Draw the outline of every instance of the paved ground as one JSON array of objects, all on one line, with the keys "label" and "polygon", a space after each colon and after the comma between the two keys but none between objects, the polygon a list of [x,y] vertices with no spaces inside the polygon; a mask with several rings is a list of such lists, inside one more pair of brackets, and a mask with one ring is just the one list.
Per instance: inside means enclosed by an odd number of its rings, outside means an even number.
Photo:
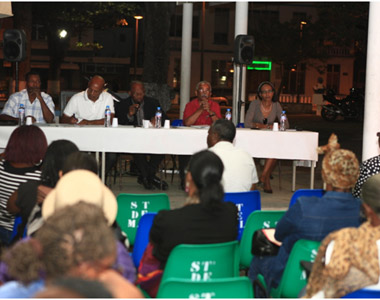
[{"label": "paved ground", "polygon": [[[336,133],[342,148],[351,149],[358,157],[361,160],[363,124],[355,121],[338,120],[334,122],[325,122],[322,118],[312,115],[288,115],[291,128],[300,127],[304,130],[319,131],[319,144],[323,145],[327,143],[328,138],[332,132]],[[280,162],[281,168],[281,189],[279,179],[279,168],[276,166],[271,184],[273,190],[273,194],[268,194],[261,191],[262,209],[287,209],[292,193],[291,189],[292,177],[292,161],[287,161],[283,160]],[[128,193],[153,193],[150,191],[146,191],[142,186],[137,183],[137,177],[125,174],[121,177],[117,177],[115,185],[109,178],[107,183],[116,195],[123,192]],[[165,191],[168,195],[173,209],[182,206],[185,200],[186,193],[179,189],[179,178],[178,173],[174,175],[173,182],[171,182],[171,174],[167,174],[166,180],[169,185],[169,189]],[[310,180],[310,168],[302,167],[298,167],[296,174],[296,189],[309,188]],[[323,184],[321,177],[321,163],[322,156],[319,156],[319,160],[315,172],[315,179],[314,188],[322,188]],[[257,160],[256,164],[259,174],[262,172]],[[171,161],[168,155],[166,160]],[[161,192],[158,189],[153,192]]]}]

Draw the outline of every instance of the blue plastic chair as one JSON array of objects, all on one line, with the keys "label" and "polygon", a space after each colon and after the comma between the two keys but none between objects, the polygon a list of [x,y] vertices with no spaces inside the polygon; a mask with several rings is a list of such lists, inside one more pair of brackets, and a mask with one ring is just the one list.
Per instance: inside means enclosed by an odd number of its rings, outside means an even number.
[{"label": "blue plastic chair", "polygon": [[309,197],[311,196],[322,197],[324,193],[324,190],[322,189],[300,189],[296,191],[295,191],[292,196],[289,204],[289,208],[296,202],[299,197],[304,196]]},{"label": "blue plastic chair", "polygon": [[157,214],[158,213],[146,213],[141,217],[139,221],[135,239],[132,253],[132,257],[135,267],[138,268],[142,257],[145,250],[148,244],[149,240],[149,235],[152,224],[154,219]]},{"label": "blue plastic chair", "polygon": [[363,288],[363,289],[358,290],[350,293],[342,297],[343,298],[375,298],[380,299],[380,290],[375,290]]},{"label": "blue plastic chair", "polygon": [[183,126],[183,120],[181,119],[176,119],[172,121],[171,126],[176,127]]},{"label": "blue plastic chair", "polygon": [[245,127],[244,123],[240,122],[242,123],[238,123],[236,127],[239,128],[245,128]]},{"label": "blue plastic chair", "polygon": [[259,190],[252,190],[254,191],[242,192],[225,193],[224,201],[228,201],[232,202],[237,206],[239,214],[239,228],[238,239],[240,242],[247,219],[252,212],[257,210],[261,210],[261,196]]},{"label": "blue plastic chair", "polygon": [[[18,228],[19,226],[22,222],[22,217],[20,216],[16,216],[15,219],[12,233],[11,238],[12,241],[15,237],[18,231]],[[23,236],[21,237],[26,237],[27,230],[26,225],[23,233]]]}]

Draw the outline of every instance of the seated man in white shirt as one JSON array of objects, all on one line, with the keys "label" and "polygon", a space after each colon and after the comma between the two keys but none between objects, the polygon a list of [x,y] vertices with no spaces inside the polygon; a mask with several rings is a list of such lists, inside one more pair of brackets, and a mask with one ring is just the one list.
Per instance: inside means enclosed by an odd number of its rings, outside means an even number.
[{"label": "seated man in white shirt", "polygon": [[19,108],[20,104],[23,104],[25,108],[25,117],[32,117],[33,123],[52,123],[54,120],[54,113],[55,107],[51,96],[41,91],[41,82],[40,75],[35,72],[28,72],[25,77],[26,83],[26,89],[24,89],[11,95],[5,105],[1,115],[0,116],[0,120],[18,120],[19,116]]},{"label": "seated man in white shirt", "polygon": [[[100,75],[94,75],[88,83],[88,88],[84,91],[78,93],[72,96],[65,108],[61,119],[61,123],[77,124],[84,125],[104,125],[105,117],[105,112],[106,106],[109,106],[111,113],[111,124],[115,113],[114,107],[114,103],[112,95],[105,91],[105,81]],[[107,175],[117,160],[117,153],[106,153],[106,166],[105,170]]]},{"label": "seated man in white shirt", "polygon": [[234,147],[233,143],[236,133],[236,128],[232,122],[224,119],[219,119],[213,123],[208,132],[207,143],[210,151],[212,151],[220,157],[224,165],[224,171],[222,180],[222,184],[225,192],[242,192],[256,189],[255,186],[258,181],[258,178],[255,165],[252,157],[244,150]]}]

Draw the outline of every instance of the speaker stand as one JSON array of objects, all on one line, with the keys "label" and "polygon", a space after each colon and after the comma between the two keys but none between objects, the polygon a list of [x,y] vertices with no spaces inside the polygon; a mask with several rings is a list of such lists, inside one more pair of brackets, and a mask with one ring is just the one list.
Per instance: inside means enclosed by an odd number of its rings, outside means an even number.
[{"label": "speaker stand", "polygon": [[17,60],[15,63],[15,92],[18,92],[19,90],[19,63]]},{"label": "speaker stand", "polygon": [[241,98],[242,90],[242,79],[243,71],[242,64],[237,64],[239,68],[239,80],[238,95],[237,100],[238,98],[237,108],[238,106],[237,117],[237,124],[235,125],[239,125],[240,121],[241,113],[242,102]]}]

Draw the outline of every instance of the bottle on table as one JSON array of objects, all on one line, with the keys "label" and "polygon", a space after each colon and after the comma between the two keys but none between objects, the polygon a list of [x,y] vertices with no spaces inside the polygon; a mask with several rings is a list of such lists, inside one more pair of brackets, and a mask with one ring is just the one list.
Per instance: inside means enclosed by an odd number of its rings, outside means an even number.
[{"label": "bottle on table", "polygon": [[155,114],[155,128],[161,128],[161,124],[162,126],[161,122],[162,116],[161,108],[159,107],[157,107],[157,110]]},{"label": "bottle on table", "polygon": [[286,125],[287,117],[285,111],[282,111],[280,119],[280,131],[285,131],[286,129]]},{"label": "bottle on table", "polygon": [[111,125],[111,111],[109,106],[107,104],[105,111],[105,117],[104,126],[106,127],[110,127]]},{"label": "bottle on table", "polygon": [[225,119],[231,121],[232,120],[232,116],[231,109],[228,108],[225,114]]},{"label": "bottle on table", "polygon": [[25,125],[25,109],[24,104],[21,103],[19,107],[18,113],[19,111],[19,116],[18,125],[20,126]]}]

